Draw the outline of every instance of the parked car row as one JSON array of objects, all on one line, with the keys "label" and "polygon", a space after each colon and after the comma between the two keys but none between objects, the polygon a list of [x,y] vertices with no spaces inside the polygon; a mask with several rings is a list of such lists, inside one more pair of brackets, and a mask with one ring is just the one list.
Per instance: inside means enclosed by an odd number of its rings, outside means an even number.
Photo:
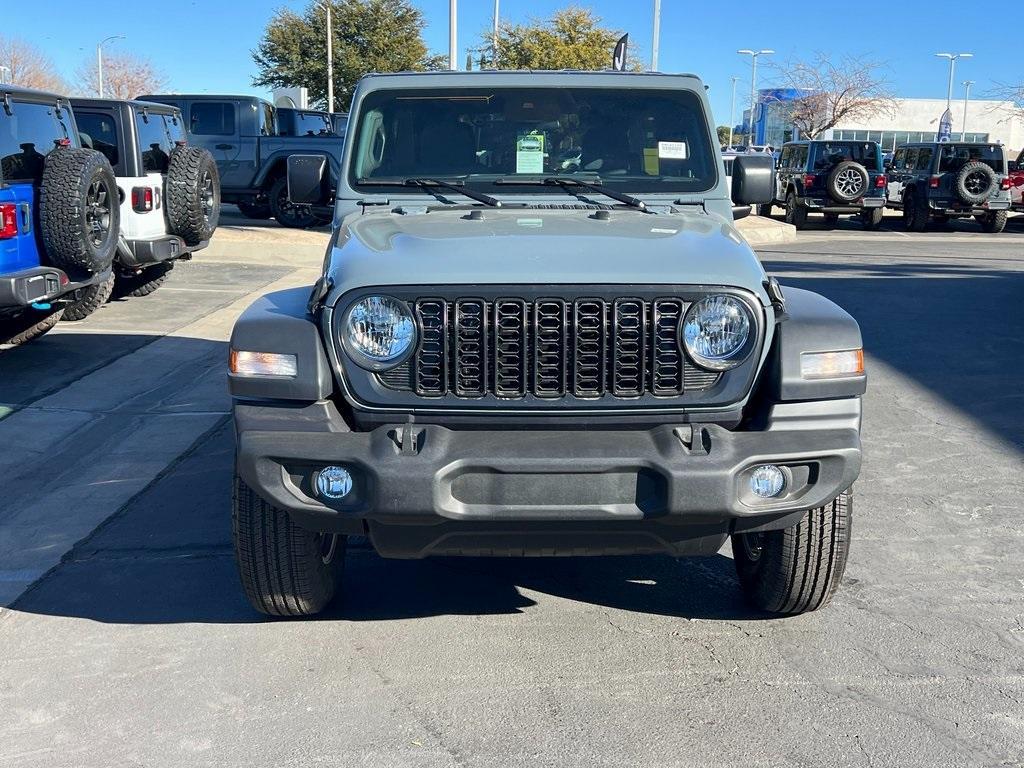
[{"label": "parked car row", "polygon": [[45,334],[61,320],[80,320],[92,313],[113,295],[142,296],[157,289],[178,259],[189,258],[207,245],[218,223],[220,200],[219,170],[210,153],[188,143],[180,111],[170,106],[139,101],[72,99],[49,93],[4,85],[0,91],[0,344],[22,344]]},{"label": "parked car row", "polygon": [[785,220],[799,229],[805,227],[809,214],[821,214],[827,223],[835,223],[841,215],[855,215],[868,230],[878,228],[886,208],[902,211],[904,226],[911,231],[923,232],[929,223],[944,224],[953,219],[974,217],[985,232],[998,233],[1004,229],[1011,204],[1012,180],[1003,146],[996,144],[945,142],[923,142],[899,146],[890,160],[883,160],[879,145],[874,142],[815,140],[790,142],[783,146],[776,168],[776,189],[773,202],[759,207],[760,215],[769,216],[776,205],[785,208]]}]

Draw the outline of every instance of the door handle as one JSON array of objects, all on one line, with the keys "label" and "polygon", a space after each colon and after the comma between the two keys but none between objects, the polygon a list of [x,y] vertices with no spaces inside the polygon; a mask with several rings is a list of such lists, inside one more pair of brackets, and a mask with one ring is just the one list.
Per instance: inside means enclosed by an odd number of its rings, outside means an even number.
[{"label": "door handle", "polygon": [[221,143],[223,144],[218,144],[214,147],[219,150],[226,150],[233,149],[235,145]]}]

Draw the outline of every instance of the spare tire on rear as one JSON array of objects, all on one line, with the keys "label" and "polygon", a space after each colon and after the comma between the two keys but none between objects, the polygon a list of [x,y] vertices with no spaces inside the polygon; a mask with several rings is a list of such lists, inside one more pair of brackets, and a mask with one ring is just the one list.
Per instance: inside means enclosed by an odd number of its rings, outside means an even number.
[{"label": "spare tire on rear", "polygon": [[829,174],[827,180],[827,190],[830,196],[839,203],[851,203],[863,197],[867,191],[870,181],[870,177],[863,165],[851,160],[845,160],[838,163]]},{"label": "spare tire on rear", "polygon": [[997,187],[997,178],[993,169],[983,162],[973,161],[965,164],[956,175],[954,183],[954,189],[957,197],[965,203],[971,205],[978,205],[986,201],[995,191]]},{"label": "spare tire on rear", "polygon": [[166,202],[170,232],[181,237],[188,246],[196,246],[212,237],[219,221],[220,205],[220,186],[219,175],[215,160],[207,150],[188,146],[178,146],[171,152],[167,176]]},{"label": "spare tire on rear", "polygon": [[58,147],[47,155],[41,182],[40,201],[40,228],[43,246],[50,263],[74,274],[83,271],[94,273],[109,269],[115,255],[120,225],[119,195],[113,171],[106,157],[99,152],[85,149]]}]

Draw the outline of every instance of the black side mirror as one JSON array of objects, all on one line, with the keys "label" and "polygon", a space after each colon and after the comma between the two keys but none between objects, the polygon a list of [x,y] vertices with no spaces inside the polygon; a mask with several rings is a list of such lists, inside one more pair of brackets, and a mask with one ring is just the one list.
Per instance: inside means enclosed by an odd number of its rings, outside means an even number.
[{"label": "black side mirror", "polygon": [[769,155],[738,155],[734,160],[732,172],[732,186],[731,193],[732,201],[735,206],[766,204],[773,200],[775,189],[775,174],[774,159]]},{"label": "black side mirror", "polygon": [[289,201],[295,204],[317,205],[327,203],[329,199],[327,159],[324,155],[308,155],[296,154],[288,157],[287,162],[287,185]]}]

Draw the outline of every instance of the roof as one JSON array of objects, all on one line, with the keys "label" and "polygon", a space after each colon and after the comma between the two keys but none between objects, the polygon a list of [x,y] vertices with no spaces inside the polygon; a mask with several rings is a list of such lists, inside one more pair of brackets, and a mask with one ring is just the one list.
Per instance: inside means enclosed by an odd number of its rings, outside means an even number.
[{"label": "roof", "polygon": [[66,97],[56,93],[35,89],[26,88],[10,84],[0,84],[0,93],[8,93],[14,96],[18,95],[29,96],[39,99],[45,99],[49,100],[66,99]]},{"label": "roof", "polygon": [[383,73],[368,73],[361,78],[361,82],[376,85],[390,81],[413,87],[421,87],[461,85],[470,86],[493,82],[524,87],[532,85],[554,85],[553,80],[570,81],[580,81],[595,86],[622,85],[625,79],[630,80],[629,87],[637,87],[644,85],[661,88],[670,87],[673,82],[689,81],[690,87],[701,82],[697,75],[684,73],[674,74],[655,72],[623,72],[608,70],[480,70],[476,71],[438,71]]},{"label": "roof", "polygon": [[193,101],[214,100],[218,100],[223,101],[227,100],[250,101],[262,102],[269,104],[270,102],[258,96],[231,94],[214,94],[204,93],[200,94],[192,93],[167,93],[165,94],[147,94],[138,96],[136,100],[145,101],[153,101],[157,102],[168,101],[173,101],[185,99]]},{"label": "roof", "polygon": [[70,99],[73,108],[84,107],[116,107],[120,105],[125,104],[141,108],[148,108],[156,110],[174,110],[178,107],[163,103],[140,100],[103,99],[97,98],[75,97]]}]

